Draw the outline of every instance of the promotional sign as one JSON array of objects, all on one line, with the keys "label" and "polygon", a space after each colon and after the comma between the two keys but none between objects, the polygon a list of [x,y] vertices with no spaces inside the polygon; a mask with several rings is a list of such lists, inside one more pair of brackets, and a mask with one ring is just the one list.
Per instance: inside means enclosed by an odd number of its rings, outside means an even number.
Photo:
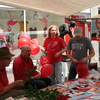
[{"label": "promotional sign", "polygon": [[91,40],[98,41],[99,43],[100,39],[100,18],[96,18],[98,19],[93,19],[91,23],[92,23],[91,28],[91,33],[90,31],[91,39]]}]

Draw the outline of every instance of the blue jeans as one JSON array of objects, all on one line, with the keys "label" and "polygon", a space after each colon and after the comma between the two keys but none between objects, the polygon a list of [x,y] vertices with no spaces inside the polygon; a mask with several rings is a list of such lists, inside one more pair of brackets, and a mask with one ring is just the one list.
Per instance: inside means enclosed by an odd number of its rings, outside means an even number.
[{"label": "blue jeans", "polygon": [[51,64],[54,68],[54,72],[53,73],[50,77],[52,82],[51,83],[52,85],[60,83],[62,83],[62,61],[54,63],[51,63]]},{"label": "blue jeans", "polygon": [[[69,71],[68,81],[69,80],[75,79],[77,74],[76,70],[77,64],[71,64]],[[87,61],[85,64],[88,66],[88,65]],[[79,79],[79,76],[78,77]]]},{"label": "blue jeans", "polygon": [[2,41],[0,41],[0,47],[2,47],[2,44],[6,42]]},{"label": "blue jeans", "polygon": [[72,66],[71,65],[69,71],[68,80],[70,80],[75,79],[77,74],[76,69],[76,65]]}]

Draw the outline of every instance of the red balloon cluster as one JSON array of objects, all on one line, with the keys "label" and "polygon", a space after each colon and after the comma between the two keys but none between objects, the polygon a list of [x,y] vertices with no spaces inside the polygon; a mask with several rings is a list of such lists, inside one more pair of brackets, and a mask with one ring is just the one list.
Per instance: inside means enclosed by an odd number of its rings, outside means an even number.
[{"label": "red balloon cluster", "polygon": [[46,77],[50,76],[50,74],[51,76],[54,70],[53,66],[51,65],[47,57],[43,55],[40,57],[40,65],[42,66],[41,71],[41,76]]},{"label": "red balloon cluster", "polygon": [[39,44],[40,46],[40,42],[35,38],[30,41],[31,45],[31,55],[35,55],[39,53],[40,49]]},{"label": "red balloon cluster", "polygon": [[47,64],[46,64],[42,66],[41,71],[41,76],[46,77],[51,76],[49,75],[53,75],[52,74],[54,70],[55,69],[51,66],[53,65]]},{"label": "red balloon cluster", "polygon": [[31,47],[31,55],[35,55],[39,53],[40,49],[40,47],[38,45],[34,44],[32,44]]},{"label": "red balloon cluster", "polygon": [[26,45],[30,46],[30,41],[28,39],[24,38],[20,38],[18,41],[18,45],[20,48],[24,45]]},{"label": "red balloon cluster", "polygon": [[78,63],[77,68],[76,66],[76,71],[77,73],[81,78],[84,77],[88,76],[89,72],[88,66],[86,64],[82,63]]},{"label": "red balloon cluster", "polygon": [[31,55],[35,55],[39,53],[40,51],[40,46],[39,48],[40,43],[36,38],[31,40],[30,36],[28,34],[24,33],[22,33],[19,38],[18,42],[18,46],[21,48],[23,45],[27,45],[31,47]]},{"label": "red balloon cluster", "polygon": [[36,38],[31,40],[31,44],[35,44],[40,45],[40,43]]},{"label": "red balloon cluster", "polygon": [[24,33],[22,33],[19,38],[25,38],[29,40],[31,40],[30,36],[28,34]]}]

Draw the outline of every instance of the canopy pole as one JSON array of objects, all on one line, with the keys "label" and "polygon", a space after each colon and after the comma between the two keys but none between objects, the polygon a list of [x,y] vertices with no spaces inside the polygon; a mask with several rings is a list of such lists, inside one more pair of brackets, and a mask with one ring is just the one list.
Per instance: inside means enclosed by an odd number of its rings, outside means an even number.
[{"label": "canopy pole", "polygon": [[26,10],[24,10],[24,33],[26,33]]}]

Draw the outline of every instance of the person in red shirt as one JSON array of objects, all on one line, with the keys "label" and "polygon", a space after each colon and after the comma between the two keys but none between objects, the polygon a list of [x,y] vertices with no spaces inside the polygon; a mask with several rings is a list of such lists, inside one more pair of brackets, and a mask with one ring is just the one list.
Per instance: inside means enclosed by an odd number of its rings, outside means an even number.
[{"label": "person in red shirt", "polygon": [[55,84],[63,82],[62,81],[62,53],[66,51],[66,46],[64,40],[60,37],[59,36],[59,31],[57,26],[56,25],[52,25],[48,28],[47,33],[48,31],[48,36],[45,40],[43,46],[45,49],[46,54],[47,52],[48,61],[49,59],[50,63],[54,68],[54,73],[50,76],[52,80],[52,84]]},{"label": "person in red shirt", "polygon": [[[42,77],[40,73],[37,71],[36,70],[34,65],[33,64],[32,60],[30,56],[31,52],[31,50],[30,46],[26,45],[24,45],[21,49],[21,54],[17,57],[14,59],[13,66],[13,73],[15,82],[17,80],[23,79],[24,80],[30,78],[30,80],[28,80],[25,84],[26,88],[28,85],[32,85],[34,88],[41,89],[51,85],[51,79],[47,77]],[[29,70],[33,70],[31,74],[30,72],[29,75],[25,74],[28,72],[29,72],[31,71]]]},{"label": "person in red shirt", "polygon": [[11,59],[14,55],[10,53],[9,48],[7,47],[4,47],[0,48],[0,100],[4,100],[9,97],[15,97],[19,95],[24,94],[24,91],[22,90],[14,90],[24,85],[23,82],[23,80],[19,80],[11,83],[9,84],[6,71],[6,67],[9,66],[9,65],[11,61]]}]

